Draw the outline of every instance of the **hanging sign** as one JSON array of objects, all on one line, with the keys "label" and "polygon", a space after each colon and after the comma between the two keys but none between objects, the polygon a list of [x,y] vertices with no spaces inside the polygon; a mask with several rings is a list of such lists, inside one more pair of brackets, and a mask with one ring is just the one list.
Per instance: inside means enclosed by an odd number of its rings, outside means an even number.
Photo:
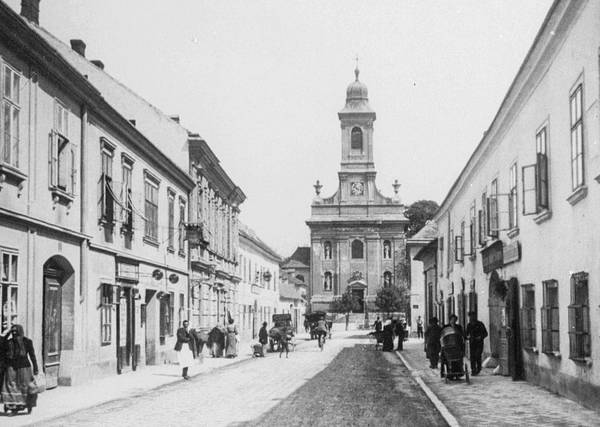
[{"label": "hanging sign", "polygon": [[483,268],[484,273],[488,273],[496,269],[500,268],[504,265],[503,250],[503,245],[502,241],[498,240],[485,249],[481,252],[482,256],[482,260]]},{"label": "hanging sign", "polygon": [[519,241],[514,241],[504,246],[503,251],[503,260],[505,266],[511,263],[519,261],[521,257],[521,247]]}]

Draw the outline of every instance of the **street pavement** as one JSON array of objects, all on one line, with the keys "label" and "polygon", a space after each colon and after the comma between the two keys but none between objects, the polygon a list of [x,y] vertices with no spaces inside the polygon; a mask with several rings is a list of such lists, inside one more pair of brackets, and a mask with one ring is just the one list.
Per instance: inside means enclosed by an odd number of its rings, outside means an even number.
[{"label": "street pavement", "polygon": [[412,369],[412,375],[419,376],[443,403],[462,426],[600,426],[600,413],[587,409],[573,401],[560,396],[543,388],[524,381],[512,381],[511,377],[492,375],[492,369],[483,369],[480,375],[471,378],[470,386],[463,380],[446,384],[440,376],[439,370],[431,369],[423,351],[423,340],[414,339],[406,343],[401,354]]},{"label": "street pavement", "polygon": [[287,359],[271,353],[265,358],[244,360],[197,376],[189,381],[182,381],[132,396],[116,400],[52,420],[46,420],[37,424],[41,426],[117,426],[138,424],[170,426],[193,425],[219,426],[230,425],[411,425],[415,426],[444,425],[443,420],[394,354],[375,351],[363,332],[356,338],[348,335],[359,333],[353,332],[348,334],[340,333],[334,339],[327,341],[324,351],[319,350],[316,341],[301,341]]}]

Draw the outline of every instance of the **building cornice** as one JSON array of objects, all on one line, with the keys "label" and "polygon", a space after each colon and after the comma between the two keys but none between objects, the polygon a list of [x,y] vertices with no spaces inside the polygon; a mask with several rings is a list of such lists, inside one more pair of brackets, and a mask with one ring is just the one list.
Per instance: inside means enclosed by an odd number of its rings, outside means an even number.
[{"label": "building cornice", "polygon": [[15,222],[26,224],[29,226],[36,227],[55,232],[68,236],[79,241],[90,240],[91,236],[59,225],[53,224],[37,218],[21,213],[0,207],[0,218],[4,217]]}]

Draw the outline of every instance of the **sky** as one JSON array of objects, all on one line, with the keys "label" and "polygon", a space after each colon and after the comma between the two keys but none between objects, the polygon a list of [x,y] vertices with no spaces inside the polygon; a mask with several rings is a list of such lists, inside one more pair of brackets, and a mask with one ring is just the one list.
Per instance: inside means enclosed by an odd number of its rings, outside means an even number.
[{"label": "sky", "polygon": [[[322,196],[328,197],[336,191],[341,157],[341,134],[337,112],[344,107],[346,86],[354,79],[355,57],[359,57],[360,79],[368,86],[370,106],[377,112],[374,135],[374,153],[378,188],[386,195],[393,196],[392,183],[396,178],[402,185],[399,194],[405,205],[424,198],[441,202],[494,117],[551,4],[552,0],[381,0],[375,1],[341,0],[315,1],[249,0],[41,0],[40,24],[66,43],[75,37],[87,42],[86,57],[104,61],[106,71],[169,115],[179,115],[183,126],[202,135],[219,158],[224,169],[247,196],[240,219],[283,256],[290,256],[296,246],[310,244],[307,224],[317,178],[323,185]],[[21,0],[7,0],[8,4],[19,12]]]}]

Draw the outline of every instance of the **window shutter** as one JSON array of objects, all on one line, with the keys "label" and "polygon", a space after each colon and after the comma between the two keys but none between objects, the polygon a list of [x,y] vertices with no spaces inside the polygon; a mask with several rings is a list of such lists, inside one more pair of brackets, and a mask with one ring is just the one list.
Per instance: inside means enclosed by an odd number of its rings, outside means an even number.
[{"label": "window shutter", "polygon": [[496,196],[492,196],[487,198],[487,221],[486,219],[487,226],[488,236],[493,237],[497,237],[499,228],[498,223],[498,200]]},{"label": "window shutter", "polygon": [[57,134],[52,130],[49,137],[49,183],[51,187],[56,187],[58,184],[58,141]]},{"label": "window shutter", "polygon": [[71,179],[70,167],[72,162],[70,156],[71,152],[68,147],[69,143],[65,140],[59,137],[57,139],[58,161],[58,186],[66,192],[69,192],[69,183]]},{"label": "window shutter", "polygon": [[542,351],[547,353],[549,345],[548,338],[548,330],[547,307],[543,306],[542,307],[540,311],[541,313],[541,320],[542,342]]},{"label": "window shutter", "polygon": [[71,172],[70,193],[74,195],[76,195],[77,185],[77,160],[75,150],[75,146],[71,144]]},{"label": "window shutter", "polygon": [[537,173],[537,168],[535,164],[524,166],[522,168],[523,213],[524,216],[536,214],[538,211],[539,197]]},{"label": "window shutter", "polygon": [[542,153],[537,153],[537,173],[536,177],[537,199],[537,203],[538,209],[546,209],[549,207],[548,194],[548,159],[546,154]]}]

